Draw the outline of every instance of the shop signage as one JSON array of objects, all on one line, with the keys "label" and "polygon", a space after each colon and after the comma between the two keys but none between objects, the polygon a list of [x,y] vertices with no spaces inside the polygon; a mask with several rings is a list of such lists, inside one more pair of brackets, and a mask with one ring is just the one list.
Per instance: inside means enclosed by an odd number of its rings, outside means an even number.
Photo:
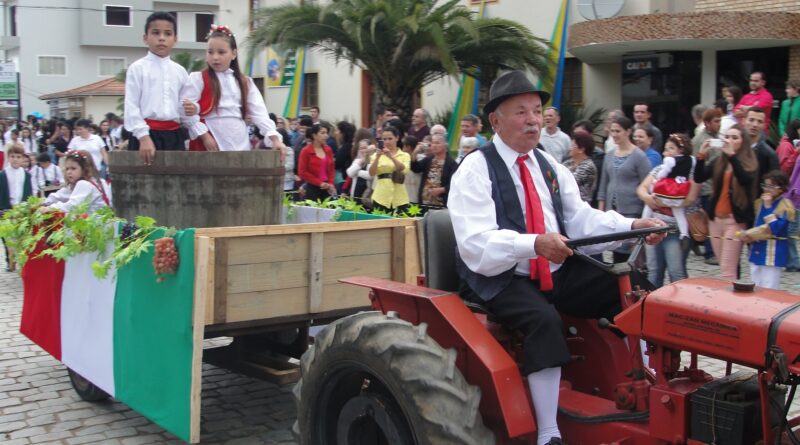
[{"label": "shop signage", "polygon": [[18,100],[17,75],[16,68],[14,63],[0,63],[0,100]]},{"label": "shop signage", "polygon": [[623,60],[623,69],[624,73],[644,73],[656,71],[658,67],[658,57],[652,56],[654,57],[645,57],[626,59]]}]

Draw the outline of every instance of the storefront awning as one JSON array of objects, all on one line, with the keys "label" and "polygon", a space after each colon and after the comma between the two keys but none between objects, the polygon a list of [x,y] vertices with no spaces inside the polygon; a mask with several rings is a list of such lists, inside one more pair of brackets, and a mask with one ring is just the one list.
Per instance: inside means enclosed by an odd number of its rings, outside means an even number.
[{"label": "storefront awning", "polygon": [[700,13],[658,14],[623,16],[608,19],[579,22],[569,26],[567,48],[570,53],[585,63],[607,63],[619,61],[623,55],[642,52],[719,50],[748,49],[800,45],[800,14],[781,12],[704,12]]}]

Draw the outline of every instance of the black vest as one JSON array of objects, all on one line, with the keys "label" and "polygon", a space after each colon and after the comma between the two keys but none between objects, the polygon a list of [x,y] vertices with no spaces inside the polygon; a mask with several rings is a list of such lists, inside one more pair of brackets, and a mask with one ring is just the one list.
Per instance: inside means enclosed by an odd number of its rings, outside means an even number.
[{"label": "black vest", "polygon": [[[11,209],[10,194],[10,189],[5,171],[0,170],[0,210],[6,210]],[[23,193],[21,201],[27,200],[32,194],[31,177],[27,171],[24,173],[25,179],[23,187]]]},{"label": "black vest", "polygon": [[[492,198],[495,204],[495,208],[497,223],[500,229],[513,230],[522,234],[527,233],[526,223],[523,214],[512,176],[493,143],[490,142],[477,150],[483,153],[486,159],[490,179],[492,183]],[[468,285],[470,289],[482,299],[486,301],[490,300],[509,285],[514,275],[516,265],[508,270],[498,275],[489,277],[474,272],[467,267],[456,250],[456,260],[458,274],[462,281]],[[556,172],[541,152],[542,148],[539,146],[533,151],[547,184],[553,203],[560,232],[566,236],[562,205]]]}]

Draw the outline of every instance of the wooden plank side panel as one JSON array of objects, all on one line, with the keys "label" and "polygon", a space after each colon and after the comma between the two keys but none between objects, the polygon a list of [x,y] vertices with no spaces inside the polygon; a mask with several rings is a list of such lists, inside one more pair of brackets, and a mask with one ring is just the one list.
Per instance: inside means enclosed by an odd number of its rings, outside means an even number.
[{"label": "wooden plank side panel", "polygon": [[416,284],[416,278],[421,273],[420,260],[419,245],[417,241],[417,229],[414,225],[405,227],[405,235],[404,239],[405,243],[404,248],[404,282],[408,284]]},{"label": "wooden plank side panel", "polygon": [[379,229],[357,230],[342,232],[330,232],[325,235],[324,250],[324,258],[326,259],[337,257],[389,253],[392,247],[392,234],[390,228],[377,228]]},{"label": "wooden plank side panel", "polygon": [[392,280],[403,282],[405,275],[405,269],[404,271],[405,263],[404,257],[405,251],[405,227],[396,227],[392,229]]},{"label": "wooden plank side panel", "polygon": [[309,238],[307,234],[286,234],[265,236],[232,238],[228,239],[228,248],[229,256],[228,265],[250,264],[304,260],[308,259],[309,249]]},{"label": "wooden plank side panel", "polygon": [[229,274],[228,265],[228,252],[227,247],[228,243],[228,239],[215,239],[215,246],[214,284],[214,323],[223,323],[226,319],[225,311],[226,309],[226,299],[228,291],[227,287]]},{"label": "wooden plank side panel", "polygon": [[307,259],[302,260],[228,266],[228,277],[225,289],[228,295],[232,294],[282,289],[287,288],[306,287],[309,283],[309,263]]},{"label": "wooden plank side panel", "polygon": [[228,299],[227,316],[227,322],[235,322],[255,320],[286,316],[306,314],[308,310],[308,286],[271,290],[265,291],[231,294]]},{"label": "wooden plank side panel", "polygon": [[321,311],[326,311],[353,308],[367,307],[371,304],[369,298],[369,289],[359,287],[338,282],[336,283],[326,284],[323,290],[323,297]]},{"label": "wooden plank side panel", "polygon": [[323,253],[324,233],[312,233],[310,239],[309,265],[308,310],[309,313],[319,312],[319,308],[321,305],[324,268],[323,257]]},{"label": "wooden plank side panel", "polygon": [[195,231],[197,236],[208,236],[214,238],[228,238],[288,234],[311,233],[320,233],[350,231],[360,231],[378,228],[387,228],[411,226],[416,224],[416,220],[408,218],[356,221],[301,224],[268,225],[256,226],[225,227],[209,228],[199,228]]},{"label": "wooden plank side panel", "polygon": [[209,325],[214,323],[215,293],[215,272],[216,258],[215,243],[213,239],[206,237],[196,237],[195,246],[196,269],[195,270],[195,299],[196,305],[198,300],[198,292],[202,292],[202,301],[205,306],[204,313],[204,324]]},{"label": "wooden plank side panel", "polygon": [[197,237],[195,241],[195,287],[193,307],[192,340],[191,382],[190,391],[190,443],[196,443],[200,441],[201,400],[202,380],[202,350],[204,331],[204,326],[208,321],[206,315],[207,301],[213,301],[214,242],[208,237]]}]

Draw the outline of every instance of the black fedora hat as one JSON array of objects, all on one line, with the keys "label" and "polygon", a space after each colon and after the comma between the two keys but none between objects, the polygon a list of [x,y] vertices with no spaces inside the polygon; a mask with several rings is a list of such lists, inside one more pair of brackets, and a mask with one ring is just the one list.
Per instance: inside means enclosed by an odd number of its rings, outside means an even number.
[{"label": "black fedora hat", "polygon": [[530,93],[538,94],[541,99],[543,105],[549,101],[551,94],[545,91],[538,90],[523,71],[516,70],[504,74],[495,80],[490,89],[489,101],[483,108],[484,114],[487,115],[495,110],[502,102],[511,97],[516,95]]}]

